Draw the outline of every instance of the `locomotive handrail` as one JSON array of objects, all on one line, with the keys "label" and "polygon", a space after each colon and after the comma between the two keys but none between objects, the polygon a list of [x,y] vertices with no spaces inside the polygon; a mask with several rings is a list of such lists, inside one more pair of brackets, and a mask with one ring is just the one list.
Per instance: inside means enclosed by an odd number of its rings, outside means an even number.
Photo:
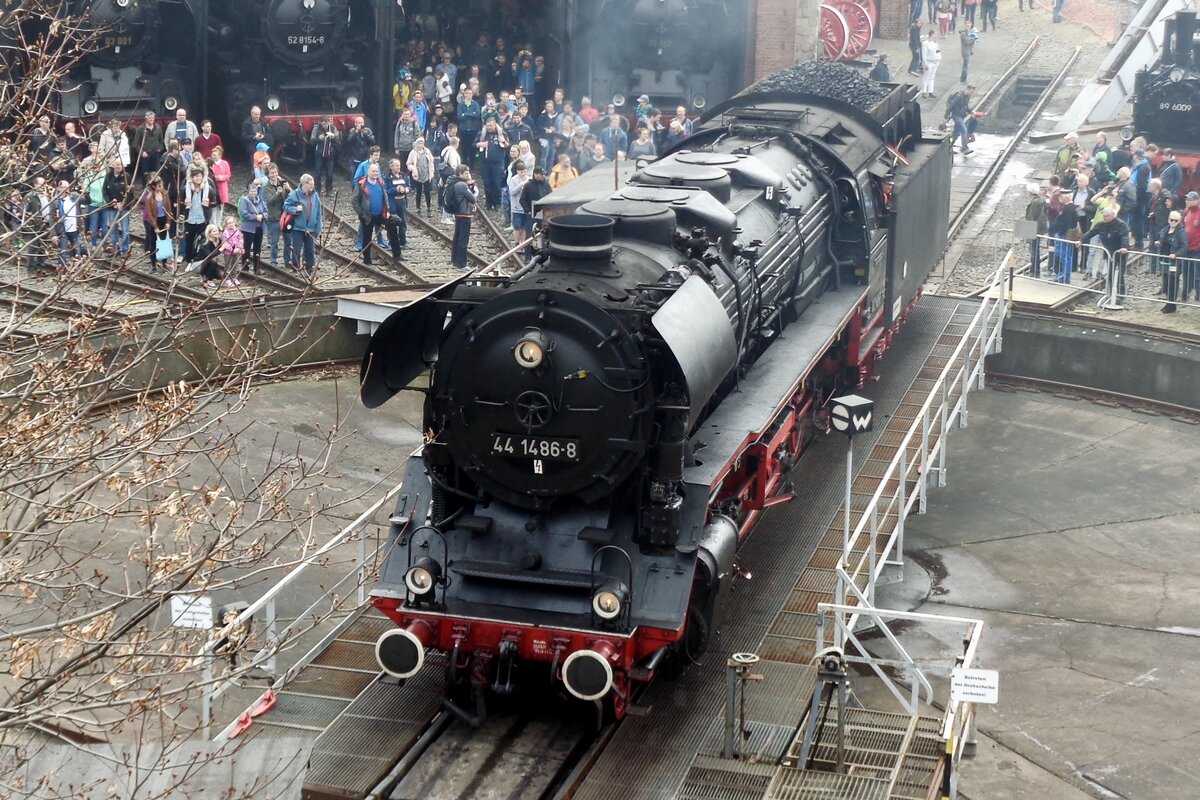
[{"label": "locomotive handrail", "polygon": [[[356,564],[348,573],[323,592],[318,598],[281,630],[276,631],[276,601],[280,594],[301,578],[309,568],[321,562],[335,549],[349,542],[369,524],[377,512],[394,498],[403,488],[403,484],[397,484],[319,548],[301,559],[294,568],[230,621],[215,629],[209,639],[196,655],[195,661],[203,663],[202,725],[207,728],[211,721],[212,703],[233,686],[236,675],[262,665],[272,672],[275,668],[275,656],[291,632],[307,620],[320,620],[314,612],[330,597],[340,598],[325,607],[326,613],[342,605],[350,593],[339,597],[338,593],[344,583],[353,578],[357,581],[356,608],[366,604],[366,567],[369,555],[376,555],[386,547],[386,542],[379,545],[372,554],[367,553],[366,536],[358,536]],[[240,626],[248,626],[258,612],[264,612],[267,626],[266,642],[242,668],[215,680],[212,673],[215,650],[219,643]],[[303,664],[296,664],[275,681],[276,685],[288,679]]]},{"label": "locomotive handrail", "polygon": [[[951,423],[966,427],[966,396],[972,385],[982,389],[984,380],[984,357],[1000,349],[1002,324],[1011,302],[1001,289],[1014,261],[1011,249],[994,274],[978,310],[938,377],[904,437],[846,543],[837,567],[837,601],[840,605],[854,599],[866,610],[874,607],[876,581],[887,565],[903,565],[904,520],[915,504],[923,512],[928,475],[936,471],[939,486],[945,485],[946,459],[946,437]],[[890,511],[896,514],[896,523],[881,551],[879,547],[880,518]],[[910,457],[908,450],[918,435],[921,439],[917,458]],[[850,556],[868,535],[870,539],[852,565]],[[909,475],[915,469],[917,474],[915,492],[908,492]],[[934,421],[939,424],[932,444],[930,437]],[[893,479],[896,487],[885,496],[885,489]],[[865,577],[865,585],[860,587],[856,581]],[[844,514],[853,514],[853,508],[846,508]]]}]

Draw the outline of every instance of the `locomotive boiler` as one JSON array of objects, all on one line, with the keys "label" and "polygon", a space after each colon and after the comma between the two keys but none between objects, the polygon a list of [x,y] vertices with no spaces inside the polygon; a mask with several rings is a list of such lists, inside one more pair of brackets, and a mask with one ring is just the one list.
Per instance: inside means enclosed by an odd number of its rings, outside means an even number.
[{"label": "locomotive boiler", "polygon": [[221,94],[230,130],[238,130],[252,105],[260,105],[276,141],[275,157],[295,161],[304,158],[307,134],[323,114],[332,114],[340,127],[350,128],[354,116],[365,113],[368,79],[376,59],[375,8],[371,0],[257,0],[248,4],[231,0],[212,0],[214,53],[213,87]]},{"label": "locomotive boiler", "polygon": [[1200,29],[1196,11],[1180,11],[1164,22],[1163,44],[1159,60],[1154,66],[1138,73],[1135,78],[1135,96],[1133,106],[1133,131],[1161,147],[1172,147],[1185,175],[1181,193],[1200,189],[1200,128],[1196,123],[1200,110],[1200,39],[1196,39]]},{"label": "locomotive boiler", "polygon": [[66,117],[93,121],[115,115],[125,118],[139,117],[145,110],[167,115],[197,99],[192,89],[200,83],[203,70],[195,67],[201,60],[194,7],[185,0],[166,2],[162,0],[72,0],[67,13],[79,19],[83,30],[85,54],[64,79],[61,96],[61,113]]},{"label": "locomotive boiler", "polygon": [[790,498],[791,470],[818,428],[826,400],[869,374],[945,244],[950,156],[944,140],[923,138],[914,90],[897,86],[868,108],[784,90],[744,93],[718,106],[692,136],[613,191],[611,174],[588,173],[546,201],[569,212],[547,219],[548,244],[524,270],[500,286],[475,284],[467,276],[392,314],[374,333],[362,365],[362,400],[373,408],[407,387],[424,392],[425,443],[409,460],[373,602],[398,625],[377,640],[380,668],[400,680],[430,668],[428,653],[443,654],[450,688],[511,692],[521,677],[548,676],[575,698],[600,704],[619,717],[627,711],[634,682],[650,680],[666,663],[698,659],[719,631],[720,610],[736,573],[735,555],[764,509]]}]

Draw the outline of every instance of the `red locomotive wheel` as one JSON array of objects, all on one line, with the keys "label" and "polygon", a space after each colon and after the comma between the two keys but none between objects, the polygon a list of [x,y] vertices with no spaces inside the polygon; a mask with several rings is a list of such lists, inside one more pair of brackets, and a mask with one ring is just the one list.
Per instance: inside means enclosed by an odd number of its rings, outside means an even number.
[{"label": "red locomotive wheel", "polygon": [[819,34],[824,47],[825,58],[829,60],[837,60],[841,59],[850,38],[850,29],[849,24],[845,16],[839,8],[831,4],[823,3],[820,8]]},{"label": "red locomotive wheel", "polygon": [[874,26],[870,9],[855,0],[825,0],[832,6],[841,12],[847,24],[848,36],[839,60],[847,61],[854,60],[862,56],[869,48],[873,40]]}]

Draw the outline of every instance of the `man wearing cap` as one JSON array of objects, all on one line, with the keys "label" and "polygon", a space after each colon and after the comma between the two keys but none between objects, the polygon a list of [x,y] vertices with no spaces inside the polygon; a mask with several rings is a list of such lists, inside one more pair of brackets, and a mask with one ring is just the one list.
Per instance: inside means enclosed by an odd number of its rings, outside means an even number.
[{"label": "man wearing cap", "polygon": [[1200,300],[1200,193],[1191,190],[1186,196],[1184,212],[1182,216],[1182,223],[1187,241],[1187,257],[1181,273],[1181,299],[1186,302],[1190,292]]},{"label": "man wearing cap", "polygon": [[1178,291],[1179,273],[1187,256],[1187,234],[1182,224],[1182,216],[1178,208],[1169,212],[1167,228],[1163,230],[1158,242],[1158,251],[1163,261],[1163,279],[1161,295],[1167,299],[1161,313],[1174,313],[1177,309],[1175,302]]},{"label": "man wearing cap", "polygon": [[649,95],[643,94],[637,98],[638,105],[635,109],[636,116],[639,123],[649,118],[654,112],[654,107],[651,105]]},{"label": "man wearing cap", "polygon": [[1053,174],[1061,176],[1074,164],[1076,155],[1081,151],[1078,145],[1078,134],[1073,131],[1064,136],[1064,145],[1059,149],[1055,159],[1053,170]]},{"label": "man wearing cap", "polygon": [[340,132],[334,124],[331,115],[326,114],[314,126],[310,136],[314,153],[315,173],[315,179],[318,189],[324,176],[324,191],[331,196],[333,189],[333,176],[336,163],[341,151]]},{"label": "man wearing cap", "polygon": [[1095,224],[1081,237],[1081,245],[1085,245],[1093,239],[1097,239],[1108,255],[1111,266],[1110,276],[1115,273],[1118,283],[1118,294],[1125,294],[1124,272],[1125,268],[1125,257],[1128,251],[1130,231],[1128,225],[1118,217],[1118,210],[1115,204],[1103,207],[1101,221]]}]

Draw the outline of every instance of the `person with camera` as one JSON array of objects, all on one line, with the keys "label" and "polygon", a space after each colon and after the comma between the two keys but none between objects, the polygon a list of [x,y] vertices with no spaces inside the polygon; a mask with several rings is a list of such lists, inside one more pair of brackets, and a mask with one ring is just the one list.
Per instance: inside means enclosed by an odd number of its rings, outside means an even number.
[{"label": "person with camera", "polygon": [[315,181],[319,184],[324,177],[324,190],[327,194],[331,194],[333,190],[333,178],[335,166],[341,152],[341,139],[340,132],[334,124],[332,115],[325,114],[319,122],[315,124],[310,136],[314,153]]}]

